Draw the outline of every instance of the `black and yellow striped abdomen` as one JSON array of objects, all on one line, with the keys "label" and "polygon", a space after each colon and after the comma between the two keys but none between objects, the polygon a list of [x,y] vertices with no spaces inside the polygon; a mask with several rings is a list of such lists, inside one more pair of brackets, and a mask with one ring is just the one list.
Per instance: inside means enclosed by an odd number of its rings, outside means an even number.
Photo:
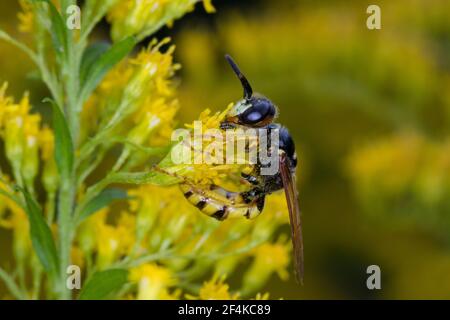
[{"label": "black and yellow striped abdomen", "polygon": [[250,219],[257,217],[261,212],[263,208],[263,202],[255,200],[249,203],[244,203],[240,193],[228,193],[229,195],[233,194],[233,196],[229,196],[227,195],[223,196],[218,193],[211,190],[205,190],[183,182],[180,187],[186,199],[203,213],[218,220],[223,220],[228,218],[243,217]]}]

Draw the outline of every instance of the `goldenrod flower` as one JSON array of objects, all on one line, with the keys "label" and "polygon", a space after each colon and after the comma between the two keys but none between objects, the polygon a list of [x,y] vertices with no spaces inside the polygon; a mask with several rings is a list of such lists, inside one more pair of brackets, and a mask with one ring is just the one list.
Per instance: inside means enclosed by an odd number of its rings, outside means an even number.
[{"label": "goldenrod flower", "polygon": [[154,264],[148,263],[135,268],[131,269],[129,273],[129,280],[132,282],[137,283],[137,299],[142,300],[171,299],[175,298],[168,291],[169,288],[176,284],[176,279],[170,270],[162,266]]},{"label": "goldenrod flower", "polygon": [[203,300],[233,300],[237,299],[239,295],[237,293],[232,295],[229,291],[229,285],[225,283],[225,276],[219,278],[215,277],[209,281],[205,281],[199,292],[199,298]]},{"label": "goldenrod flower", "polygon": [[39,149],[38,138],[40,134],[40,127],[41,118],[39,114],[34,114],[29,116],[25,118],[23,131],[25,143],[24,150],[24,154],[22,166],[22,174],[24,178],[26,184],[33,190],[34,180],[38,173],[39,165]]},{"label": "goldenrod flower", "polygon": [[42,181],[45,189],[49,194],[55,193],[58,188],[59,181],[59,177],[54,156],[54,135],[52,130],[47,127],[43,127],[39,135],[38,140],[41,151],[41,155],[44,165],[42,177]]},{"label": "goldenrod flower", "polygon": [[[168,43],[170,39],[166,38],[158,43],[153,41],[135,57],[121,63],[110,71],[101,83],[95,94],[90,98],[83,108],[82,117],[87,122],[82,135],[83,139],[93,134],[98,128],[118,119],[123,119],[114,131],[114,135],[125,136],[132,142],[139,145],[156,146],[167,145],[170,141],[170,136],[174,126],[174,118],[178,108],[178,102],[174,95],[173,85],[171,79],[180,66],[173,63],[173,52],[176,47],[172,46],[163,54],[160,50],[161,46]],[[149,144],[150,136],[152,143]],[[130,154],[128,149],[126,155]]]},{"label": "goldenrod flower", "polygon": [[[112,38],[116,41],[132,35],[136,36],[141,39],[154,32],[166,24],[170,25],[175,20],[187,13],[193,10],[195,4],[202,0],[121,0],[108,12],[108,20],[112,25]],[[210,13],[215,11],[210,0],[204,0],[203,2],[206,11]]]},{"label": "goldenrod flower", "polygon": [[291,246],[290,241],[286,241],[282,239],[275,243],[267,243],[263,244],[254,250],[253,255],[254,255],[254,259],[251,265],[244,275],[243,282],[243,289],[247,292],[252,292],[256,291],[264,285],[275,271],[282,280],[287,280],[289,275],[287,269],[289,265]]},{"label": "goldenrod flower", "polygon": [[[262,259],[255,249],[264,241],[271,238],[277,227],[287,222],[285,208],[276,194],[268,199],[264,218],[255,223],[244,219],[220,222],[204,215],[186,199],[177,185],[163,187],[150,184],[128,189],[129,199],[117,206],[111,203],[124,195],[114,188],[125,188],[121,185],[109,186],[114,182],[142,182],[141,177],[153,179],[151,165],[160,163],[158,167],[183,180],[207,188],[212,182],[232,191],[241,191],[250,187],[242,182],[240,172],[252,169],[250,164],[196,163],[201,155],[196,148],[191,164],[171,164],[170,154],[163,155],[165,147],[171,145],[172,132],[176,127],[176,115],[180,108],[173,76],[180,68],[173,58],[175,48],[167,37],[161,41],[154,40],[144,49],[123,59],[110,69],[85,102],[70,89],[83,89],[82,73],[87,70],[84,57],[79,69],[78,60],[85,53],[91,29],[107,14],[107,20],[111,22],[112,37],[115,42],[128,36],[135,36],[139,41],[165,25],[169,25],[202,1],[206,12],[215,12],[211,0],[91,0],[84,3],[83,30],[68,33],[66,39],[69,56],[54,54],[50,39],[54,31],[49,29],[51,11],[46,3],[20,0],[19,29],[24,32],[36,31],[31,48],[34,60],[39,62],[39,70],[54,100],[59,103],[75,141],[73,147],[66,150],[74,161],[71,173],[61,181],[56,164],[67,164],[66,152],[59,151],[61,130],[49,128],[38,113],[33,113],[27,93],[17,102],[6,94],[7,84],[0,86],[0,139],[8,166],[0,169],[0,189],[15,196],[10,198],[0,195],[0,227],[10,229],[13,235],[13,250],[17,272],[11,276],[26,297],[70,299],[71,295],[65,288],[65,279],[50,274],[43,276],[42,256],[35,253],[36,240],[30,238],[30,216],[22,207],[23,194],[14,190],[15,184],[29,190],[43,214],[56,246],[48,241],[44,245],[52,251],[55,246],[60,267],[72,263],[80,266],[87,275],[109,268],[121,268],[129,271],[130,284],[120,291],[122,297],[142,299],[176,299],[183,295],[183,285],[194,284],[211,273],[216,275],[200,288],[198,299],[238,299],[239,293],[231,293],[223,275],[235,272],[236,267],[253,256],[254,274],[259,273]],[[221,122],[234,104],[230,104],[224,111],[213,113],[207,109],[198,117],[204,129],[219,129]],[[282,274],[281,258],[269,270]],[[63,16],[60,0],[51,0]],[[200,147],[210,147],[212,143],[205,138]],[[0,38],[12,41],[4,32]],[[96,169],[100,166],[106,168],[107,173]],[[22,292],[12,292],[20,299]],[[79,103],[84,103],[78,115]],[[78,67],[72,70],[71,61]],[[267,294],[255,298],[268,298]],[[218,146],[222,152],[225,144]]]},{"label": "goldenrod flower", "polygon": [[[244,167],[248,167],[248,164],[226,164],[226,145],[227,141],[224,133],[218,130],[220,124],[224,119],[229,110],[234,106],[231,102],[223,111],[212,114],[210,109],[205,109],[200,115],[197,121],[190,124],[186,124],[185,127],[191,130],[191,141],[182,141],[173,148],[179,148],[179,152],[183,152],[182,148],[187,148],[191,150],[191,164],[184,165],[180,165],[178,169],[180,174],[184,176],[190,181],[197,184],[205,186],[215,184],[231,190],[241,187],[236,182],[236,177],[239,177]],[[211,128],[219,131],[216,133],[221,135],[222,140],[217,142],[213,138],[209,139],[206,134]],[[209,147],[213,142],[217,147],[218,155],[213,155],[208,153]],[[219,160],[219,164],[211,164],[205,163],[205,157],[211,157]],[[196,127],[201,127],[201,132],[198,131]],[[197,141],[201,141],[201,145]]]},{"label": "goldenrod flower", "polygon": [[269,300],[270,298],[270,294],[267,292],[263,294],[261,293],[257,293],[255,299],[256,300]]},{"label": "goldenrod flower", "polygon": [[146,234],[147,236],[146,242],[149,246],[149,249],[158,249],[163,242],[167,244],[173,243],[177,243],[183,235],[186,228],[190,228],[196,224],[202,215],[197,212],[195,208],[186,201],[177,186],[173,187],[166,187],[162,188],[156,186],[146,185],[129,191],[130,196],[133,197],[130,204],[131,211],[136,213],[137,225],[136,224],[138,240],[142,240]]},{"label": "goldenrod flower", "polygon": [[[29,224],[27,216],[23,209],[10,199],[0,195],[0,227],[12,229],[13,233],[13,252],[17,262],[22,265],[31,253],[31,242],[29,236]],[[10,192],[1,180],[0,181],[0,189]],[[7,182],[9,181],[8,177],[2,175],[2,179]]]},{"label": "goldenrod flower", "polygon": [[77,236],[77,241],[78,245],[83,252],[87,256],[91,256],[96,249],[97,245],[97,239],[98,235],[97,230],[99,226],[104,224],[108,213],[108,208],[103,208],[91,216],[82,223],[78,229]]},{"label": "goldenrod flower", "polygon": [[5,144],[5,152],[7,157],[9,161],[19,169],[23,159],[24,137],[23,133],[24,117],[25,113],[20,109],[18,105],[11,105],[6,107],[4,122],[4,129],[3,133]]},{"label": "goldenrod flower", "polygon": [[197,297],[190,295],[186,295],[189,299],[212,300],[234,300],[238,299],[239,295],[238,293],[232,295],[229,291],[229,285],[225,283],[225,276],[219,277],[215,276],[210,280],[204,282],[202,287],[201,287],[199,292],[199,296]]},{"label": "goldenrod flower", "polygon": [[[125,212],[122,213],[116,225],[106,223],[107,210],[102,210],[103,214],[102,219],[94,219],[95,226],[94,226],[97,255],[97,265],[101,268],[105,268],[118,259],[120,256],[129,254],[135,242],[135,217]],[[89,250],[89,242],[85,242],[82,246],[82,248]],[[85,241],[89,241],[87,238]]]},{"label": "goldenrod flower", "polygon": [[[225,118],[228,113],[232,108],[235,105],[231,102],[223,111],[214,113],[215,114],[211,114],[211,110],[209,109],[208,108],[201,112],[199,116],[197,121],[200,121],[204,130],[211,129],[216,129],[220,128],[220,124]],[[191,123],[193,124],[186,124],[187,129],[188,128],[193,129],[195,128],[195,123]]]},{"label": "goldenrod flower", "polygon": [[213,5],[212,2],[212,0],[203,0],[203,4],[206,12],[211,13],[217,12],[216,11],[216,10]]},{"label": "goldenrod flower", "polygon": [[81,268],[83,268],[85,264],[85,259],[83,251],[77,246],[72,246],[71,255],[71,260],[73,264]]},{"label": "goldenrod flower", "polygon": [[367,190],[377,185],[386,192],[395,193],[403,189],[405,186],[410,185],[416,174],[420,164],[421,158],[424,153],[425,141],[420,137],[414,134],[405,134],[400,136],[378,141],[352,154],[348,162],[350,171],[352,175],[358,182],[363,190]]},{"label": "goldenrod flower", "polygon": [[421,220],[420,213],[426,214],[429,221],[433,219],[435,224],[440,224],[444,221],[439,215],[439,208],[444,207],[448,197],[448,187],[450,162],[449,151],[450,141],[437,142],[429,140],[415,133],[405,132],[394,136],[384,138],[354,150],[347,161],[347,166],[349,174],[355,187],[355,192],[367,212],[374,215],[389,211],[383,209],[388,206],[395,208],[396,218],[402,215],[411,217],[412,200],[415,207],[420,207],[417,218]]},{"label": "goldenrod flower", "polygon": [[30,1],[28,0],[19,0],[19,3],[21,7],[22,11],[17,14],[19,21],[19,27],[18,27],[21,32],[30,32],[33,30],[34,24],[34,18],[33,7]]},{"label": "goldenrod flower", "polygon": [[[19,31],[26,33],[34,32],[35,28],[35,14],[33,4],[32,5],[32,0],[19,0],[19,3],[22,11],[20,11],[17,15],[19,21],[19,25],[18,27]],[[52,3],[58,8],[60,7],[59,0],[51,0]]]},{"label": "goldenrod flower", "polygon": [[41,118],[39,114],[30,114],[31,108],[27,92],[18,103],[14,103],[13,99],[4,95],[7,87],[5,83],[0,90],[0,135],[4,139],[5,147],[5,153],[13,168],[13,173],[17,183],[21,184],[23,179],[26,186],[33,192],[34,184],[34,180],[38,173],[39,167],[39,149],[38,138],[40,135]]}]

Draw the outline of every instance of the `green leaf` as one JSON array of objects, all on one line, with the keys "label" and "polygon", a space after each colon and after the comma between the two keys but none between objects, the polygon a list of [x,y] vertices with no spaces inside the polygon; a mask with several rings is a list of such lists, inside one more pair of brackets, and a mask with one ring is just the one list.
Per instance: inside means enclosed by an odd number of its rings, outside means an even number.
[{"label": "green leaf", "polygon": [[80,96],[81,101],[84,102],[100,82],[108,71],[126,56],[127,56],[136,44],[134,37],[129,37],[115,44],[108,50],[100,56],[97,60],[89,69],[87,73],[83,88],[82,88]]},{"label": "green leaf", "polygon": [[108,141],[112,142],[123,143],[121,144],[127,145],[149,156],[162,156],[167,154],[171,149],[172,145],[170,145],[162,147],[144,147],[131,141],[126,138],[118,137],[114,137],[116,138],[112,138]]},{"label": "green leaf", "polygon": [[44,218],[41,208],[31,195],[25,190],[18,187],[19,190],[23,193],[26,204],[26,211],[30,225],[30,235],[33,247],[43,267],[48,273],[54,277],[58,274],[58,257],[52,233]]},{"label": "green leaf", "polygon": [[128,275],[128,271],[123,269],[110,269],[108,270],[95,272],[92,276],[87,282],[84,286],[79,296],[79,300],[99,300],[104,299],[120,289],[127,281]]},{"label": "green leaf", "polygon": [[62,178],[70,176],[73,165],[74,159],[73,143],[69,128],[66,121],[65,117],[60,108],[53,100],[47,98],[42,101],[45,102],[50,102],[52,106],[53,110],[53,126],[55,137],[55,158],[59,172]]},{"label": "green leaf", "polygon": [[[12,192],[12,190],[16,191],[14,187],[10,186],[7,181],[2,178],[1,173],[0,174],[0,181],[4,186],[4,188],[0,188],[0,195],[9,199],[14,202],[20,207],[24,210],[26,210],[25,204],[22,199]],[[9,188],[9,193],[8,191]],[[1,196],[0,198],[1,200]]]},{"label": "green leaf", "polygon": [[161,172],[153,171],[147,172],[120,172],[111,174],[108,179],[111,183],[132,184],[140,185],[141,184],[149,184],[161,186],[167,186],[176,184],[182,182],[182,178],[175,177]]},{"label": "green leaf", "polygon": [[89,46],[85,51],[83,55],[80,70],[80,79],[81,83],[84,83],[93,66],[100,57],[103,54],[112,46],[106,42],[96,42]]},{"label": "green leaf", "polygon": [[109,188],[111,189],[106,189],[88,203],[86,205],[79,217],[80,222],[88,217],[92,214],[105,207],[115,200],[128,199],[127,191],[121,189],[113,188]]},{"label": "green leaf", "polygon": [[68,51],[68,46],[69,36],[68,29],[65,23],[63,18],[52,2],[48,0],[34,0],[41,2],[46,2],[48,5],[50,13],[50,17],[52,30],[50,32],[52,39],[53,45],[57,54],[60,56],[64,56]]}]

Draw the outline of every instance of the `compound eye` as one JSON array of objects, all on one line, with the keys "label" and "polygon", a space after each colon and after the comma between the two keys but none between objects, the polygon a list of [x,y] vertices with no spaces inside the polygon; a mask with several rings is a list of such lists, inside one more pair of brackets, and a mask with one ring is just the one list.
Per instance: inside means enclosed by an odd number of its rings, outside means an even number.
[{"label": "compound eye", "polygon": [[263,118],[263,116],[260,112],[256,111],[251,111],[250,113],[243,116],[244,120],[244,122],[253,124],[256,123],[260,122]]},{"label": "compound eye", "polygon": [[251,102],[250,100],[251,106],[242,113],[239,117],[240,122],[245,125],[260,126],[265,125],[271,122],[275,114],[275,108],[269,100],[265,99],[254,99]]}]

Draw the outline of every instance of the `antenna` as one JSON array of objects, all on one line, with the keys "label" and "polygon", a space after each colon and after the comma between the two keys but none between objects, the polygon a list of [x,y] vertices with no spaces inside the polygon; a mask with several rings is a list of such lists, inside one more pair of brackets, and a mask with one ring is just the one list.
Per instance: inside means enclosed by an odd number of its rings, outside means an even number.
[{"label": "antenna", "polygon": [[244,98],[247,100],[251,98],[253,93],[253,91],[248,81],[244,75],[241,72],[239,68],[230,55],[226,54],[225,57],[228,62],[236,75],[237,75],[241,83],[244,90]]}]

